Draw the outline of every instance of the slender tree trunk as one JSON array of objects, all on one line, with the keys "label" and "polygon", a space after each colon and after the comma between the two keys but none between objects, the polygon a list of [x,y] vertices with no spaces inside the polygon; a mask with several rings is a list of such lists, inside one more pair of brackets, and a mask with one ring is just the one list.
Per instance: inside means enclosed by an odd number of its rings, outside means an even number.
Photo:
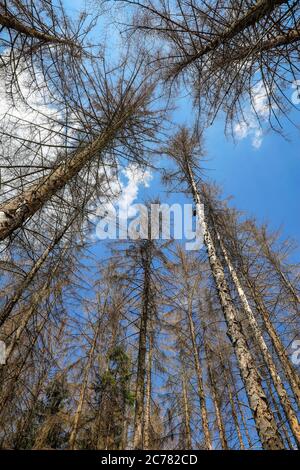
[{"label": "slender tree trunk", "polygon": [[[207,342],[204,336],[204,344],[206,356],[208,376],[209,380],[210,388],[212,395],[212,402],[213,400],[216,416],[216,420],[219,434],[222,448],[224,450],[229,450],[228,445],[226,437],[225,428],[220,407],[219,399],[217,391],[217,388],[211,362],[211,352],[207,343]],[[205,332],[204,335],[205,337]]]},{"label": "slender tree trunk", "polygon": [[289,449],[294,450],[294,447],[291,442],[289,434],[286,427],[284,423],[284,419],[279,409],[277,401],[274,396],[271,383],[268,377],[268,373],[266,373],[264,378],[267,385],[268,390],[270,398],[276,414],[279,424],[279,428],[282,432],[283,433]]},{"label": "slender tree trunk", "polygon": [[128,411],[126,408],[125,413],[125,415],[122,432],[122,437],[121,450],[125,450],[127,449],[128,439],[128,434],[129,420]]},{"label": "slender tree trunk", "polygon": [[[31,306],[26,309],[22,317],[21,322],[17,329],[12,341],[9,345],[6,350],[6,362],[9,361],[16,347],[30,320],[38,308],[43,299],[49,296],[49,289],[51,281],[54,277],[59,269],[61,265],[61,259],[59,259],[51,272],[51,278],[46,280],[46,281],[38,292],[34,293],[31,300]],[[66,246],[61,256],[68,250],[68,246]]]},{"label": "slender tree trunk", "polygon": [[229,364],[228,363],[228,367],[224,366],[227,372],[229,380],[229,384],[231,385],[233,392],[234,396],[233,397],[236,404],[236,407],[241,418],[241,419],[243,426],[245,435],[248,443],[249,449],[253,449],[253,444],[249,433],[247,424],[245,418],[244,413],[239,400],[239,395],[233,375],[232,371]]},{"label": "slender tree trunk", "polygon": [[241,451],[242,450],[246,449],[245,448],[239,424],[238,415],[237,410],[236,412],[236,407],[231,387],[232,387],[230,375],[225,365],[223,357],[222,352],[220,352],[219,355],[221,366],[225,376],[225,380],[228,387],[228,395],[231,408],[231,412],[233,419],[238,438]]},{"label": "slender tree trunk", "polygon": [[147,375],[146,394],[145,401],[144,424],[144,429],[143,442],[144,440],[143,448],[146,450],[150,449],[150,440],[151,418],[151,405],[152,383],[152,366],[153,344],[153,331],[151,331],[149,337],[149,344],[148,353],[147,368],[146,377]]},{"label": "slender tree trunk", "polygon": [[[27,360],[31,353],[37,341],[47,322],[49,317],[48,313],[43,318],[39,326],[38,327],[34,337],[30,346],[27,350],[25,355],[22,359],[21,365],[17,368],[17,372],[10,378],[10,386],[6,386],[5,393],[4,397],[1,397],[0,404],[0,416],[7,405],[9,401],[13,395],[16,387],[18,383],[18,380],[22,373],[27,362]],[[51,308],[51,305],[48,307]]]},{"label": "slender tree trunk", "polygon": [[[59,259],[55,264],[48,278],[39,290],[33,294],[30,300],[30,305],[25,309],[21,319],[21,321],[11,341],[6,349],[6,361],[4,366],[0,366],[1,385],[0,389],[3,389],[3,379],[5,370],[10,363],[13,354],[19,342],[22,335],[26,330],[28,324],[38,309],[41,302],[50,295],[50,291],[49,290],[52,278],[54,278],[61,266],[62,259],[69,248],[69,244],[66,244],[61,254]],[[26,355],[26,359],[37,340],[39,334],[42,330],[48,316],[47,314],[38,329],[38,332],[29,350]],[[24,360],[18,374],[22,372],[25,363]],[[51,309],[55,302],[55,300],[50,303],[49,309]],[[0,414],[2,411],[2,403],[0,406]],[[19,375],[13,380],[16,382]],[[6,393],[5,398],[6,402],[8,396]]]},{"label": "slender tree trunk", "polygon": [[239,424],[238,417],[235,407],[235,405],[232,393],[230,386],[229,385],[228,395],[231,408],[231,412],[233,419],[239,442],[240,448],[241,450],[245,450],[245,448],[243,440],[242,435]]},{"label": "slender tree trunk", "polygon": [[76,213],[67,224],[55,237],[50,244],[34,264],[22,282],[17,288],[15,292],[11,297],[6,303],[3,309],[0,314],[0,327],[4,324],[7,319],[15,306],[18,302],[22,296],[24,292],[31,283],[50,254],[59,243],[67,231],[75,220],[79,212]]},{"label": "slender tree trunk", "polygon": [[271,265],[281,281],[287,292],[289,292],[298,308],[300,305],[300,298],[294,287],[286,275],[283,271],[282,266],[280,261],[272,251],[265,231],[261,233],[258,231],[254,224],[251,224],[251,231],[257,243],[258,243],[262,250],[266,259]]},{"label": "slender tree trunk", "polygon": [[20,417],[20,420],[17,426],[17,433],[16,440],[14,443],[14,449],[22,449],[22,444],[28,437],[31,431],[34,424],[33,420],[36,413],[36,404],[42,391],[44,382],[47,378],[48,370],[46,369],[32,391],[31,399],[28,408],[30,411],[26,418],[26,422],[23,421],[23,416]]},{"label": "slender tree trunk", "polygon": [[[71,430],[69,441],[69,449],[74,450],[76,446],[76,441],[78,430],[80,420],[83,408],[87,386],[88,384],[89,374],[92,366],[95,349],[97,344],[101,326],[102,322],[100,317],[97,325],[93,340],[88,356],[88,360],[84,370],[84,373],[80,393],[79,399],[75,413],[73,424]],[[100,302],[97,303],[100,305]]]},{"label": "slender tree trunk", "polygon": [[255,422],[258,434],[264,449],[284,449],[284,445],[277,429],[276,423],[265,394],[252,356],[250,352],[235,309],[222,265],[217,255],[213,240],[207,225],[205,218],[203,218],[200,210],[201,202],[193,176],[189,162],[187,162],[187,175],[195,202],[197,210],[202,226],[204,238],[208,253],[209,261],[212,272],[217,288],[220,301],[228,328],[228,335],[231,341],[238,361],[239,367]]},{"label": "slender tree trunk", "polygon": [[185,438],[185,450],[188,450],[192,449],[191,427],[190,424],[190,413],[188,400],[187,387],[187,382],[185,373],[182,370],[182,395],[184,412],[184,416]]},{"label": "slender tree trunk", "polygon": [[273,325],[268,311],[261,297],[257,292],[255,285],[248,275],[244,271],[244,278],[247,285],[250,291],[256,306],[257,310],[260,314],[264,322],[265,327],[268,334],[272,342],[273,346],[282,365],[284,371],[289,381],[290,385],[292,389],[297,402],[299,409],[300,407],[300,381],[287,355],[284,347]]},{"label": "slender tree trunk", "polygon": [[281,279],[287,290],[292,296],[295,302],[298,307],[300,306],[300,298],[296,291],[294,287],[287,277],[282,271],[281,269],[278,269],[278,274],[279,274]]},{"label": "slender tree trunk", "polygon": [[151,304],[150,295],[151,297],[151,278],[150,274],[151,264],[151,242],[146,242],[145,246],[142,249],[144,277],[143,282],[142,310],[141,314],[139,338],[138,360],[136,384],[135,403],[134,429],[133,442],[134,449],[140,449],[143,445],[143,420],[144,402],[145,388],[146,366],[146,348],[148,329],[148,323],[150,314]]},{"label": "slender tree trunk", "polygon": [[261,351],[264,361],[268,368],[277,392],[289,423],[294,436],[299,446],[300,446],[300,426],[296,415],[294,411],[282,381],[276,369],[276,366],[266,344],[248,300],[237,274],[232,264],[226,249],[217,230],[216,231],[216,235],[225,261],[237,291],[248,320],[254,334],[255,339]]},{"label": "slender tree trunk", "polygon": [[187,314],[188,312],[189,331],[190,331],[195,366],[197,378],[198,392],[199,401],[200,405],[200,409],[205,446],[206,449],[211,450],[212,446],[211,438],[209,428],[207,411],[206,404],[204,388],[203,383],[203,376],[196,340],[195,327],[192,315],[192,311],[191,306],[189,301],[188,309]]}]

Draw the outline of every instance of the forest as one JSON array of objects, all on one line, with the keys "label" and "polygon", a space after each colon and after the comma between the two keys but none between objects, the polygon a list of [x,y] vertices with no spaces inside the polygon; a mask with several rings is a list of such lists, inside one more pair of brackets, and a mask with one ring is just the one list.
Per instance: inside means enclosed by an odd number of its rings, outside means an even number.
[{"label": "forest", "polygon": [[[285,0],[23,0],[0,0],[0,363],[0,449],[24,450],[296,450],[300,448],[300,264],[295,237],[282,228],[240,208],[223,188],[221,179],[215,180],[206,143],[215,125],[215,153],[223,158],[224,142],[253,136],[253,146],[258,148],[265,135],[284,141],[292,126],[299,143],[300,69],[300,1]],[[191,205],[193,224],[199,223],[203,242],[199,249],[186,249],[185,239],[174,236],[174,218],[170,217],[172,237],[152,237],[152,218],[146,217],[152,206],[171,202]],[[135,237],[100,237],[100,225],[117,203],[132,220],[136,213],[131,204],[137,200],[145,208]],[[244,173],[242,149],[234,180]],[[283,166],[288,157],[280,155]]]}]

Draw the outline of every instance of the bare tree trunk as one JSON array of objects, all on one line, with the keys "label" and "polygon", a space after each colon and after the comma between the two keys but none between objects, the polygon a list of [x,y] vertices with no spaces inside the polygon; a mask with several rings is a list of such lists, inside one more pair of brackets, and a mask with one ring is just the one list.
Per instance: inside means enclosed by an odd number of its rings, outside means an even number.
[{"label": "bare tree trunk", "polygon": [[125,414],[123,427],[122,434],[122,439],[121,450],[125,450],[127,449],[128,437],[128,433],[129,419],[128,412],[126,409]]},{"label": "bare tree trunk", "polygon": [[233,419],[239,442],[240,448],[241,450],[245,450],[245,448],[243,440],[242,435],[239,424],[238,417],[235,407],[235,405],[231,389],[229,384],[228,383],[229,388],[228,392],[229,400],[231,408],[231,412]]},{"label": "bare tree trunk", "polygon": [[224,372],[225,378],[228,388],[228,395],[231,408],[231,411],[234,423],[238,438],[241,451],[242,450],[246,449],[245,448],[239,424],[238,416],[234,399],[231,388],[232,387],[230,375],[224,362],[222,352],[219,352],[219,356],[221,365],[222,367],[222,371]]},{"label": "bare tree trunk", "polygon": [[[0,404],[0,416],[7,405],[7,404],[13,395],[16,387],[18,383],[18,380],[27,362],[27,360],[31,353],[36,343],[48,320],[49,315],[48,314],[43,317],[41,322],[38,326],[37,330],[30,346],[26,352],[25,356],[21,358],[23,359],[15,374],[10,378],[10,386],[6,386],[5,393],[4,397],[1,397]],[[49,307],[51,308],[51,304]]]},{"label": "bare tree trunk", "polygon": [[138,361],[136,385],[135,404],[134,429],[133,442],[134,449],[140,449],[143,445],[143,413],[145,389],[146,365],[146,348],[148,328],[148,323],[150,314],[151,304],[150,298],[151,294],[151,280],[150,276],[151,254],[151,242],[146,242],[144,246],[141,250],[143,259],[142,260],[144,275],[143,284],[142,307],[140,325],[139,340]]},{"label": "bare tree trunk", "polygon": [[275,420],[266,398],[253,358],[250,352],[235,309],[222,265],[217,255],[213,240],[205,220],[200,212],[201,202],[194,179],[189,162],[186,162],[187,175],[195,202],[200,220],[202,224],[204,239],[207,248],[210,265],[217,289],[220,301],[228,328],[228,335],[232,343],[238,362],[240,370],[248,397],[249,403],[255,420],[257,431],[264,449],[284,449],[284,445],[278,432]]},{"label": "bare tree trunk", "polygon": [[15,292],[11,297],[6,303],[3,309],[0,314],[0,327],[3,325],[9,316],[13,309],[20,299],[23,293],[33,280],[40,269],[50,254],[59,243],[70,227],[75,220],[78,215],[78,211],[66,225],[55,237],[50,244],[34,264],[22,282],[17,288]]},{"label": "bare tree trunk", "polygon": [[232,371],[229,365],[228,369],[226,366],[227,375],[228,373],[229,383],[232,387],[234,397],[233,397],[243,425],[245,436],[246,436],[249,448],[251,449],[253,448],[253,444],[249,433],[247,423],[246,424],[244,413],[240,403],[239,398],[238,392]]},{"label": "bare tree trunk", "polygon": [[26,309],[22,317],[21,322],[17,329],[12,341],[9,345],[6,350],[6,362],[9,361],[16,347],[30,320],[34,314],[37,310],[41,301],[49,295],[49,287],[52,279],[58,271],[61,265],[61,258],[66,251],[70,247],[66,246],[63,251],[60,258],[56,264],[51,272],[51,276],[36,293],[33,294],[30,307]]},{"label": "bare tree trunk", "polygon": [[[102,318],[99,318],[95,333],[94,335],[92,344],[89,351],[87,364],[84,369],[84,374],[80,391],[79,401],[78,402],[70,435],[69,442],[69,449],[74,450],[76,446],[76,441],[78,430],[80,420],[83,408],[87,386],[88,384],[89,375],[93,362],[93,358],[99,335],[102,322],[101,323]],[[100,300],[97,304],[100,305]]]},{"label": "bare tree trunk", "polygon": [[277,401],[274,396],[271,383],[266,373],[264,378],[266,382],[269,393],[269,395],[277,416],[279,424],[279,428],[282,432],[288,445],[289,449],[294,450],[294,447],[291,442],[289,434],[286,427],[284,423],[284,419],[279,409]]},{"label": "bare tree trunk", "polygon": [[145,403],[144,420],[143,448],[146,450],[149,449],[150,441],[151,417],[151,405],[152,383],[152,367],[153,345],[153,331],[151,331],[149,337],[148,357],[147,364],[147,370],[146,374],[147,378]]},{"label": "bare tree trunk", "polygon": [[289,381],[290,385],[292,389],[298,405],[300,408],[300,382],[299,378],[292,365],[287,355],[284,347],[270,319],[269,313],[266,308],[262,299],[258,293],[254,284],[247,274],[244,271],[244,278],[247,285],[251,293],[255,303],[256,307],[262,318],[268,334],[271,339],[274,348],[281,363],[285,373]]},{"label": "bare tree trunk", "polygon": [[252,222],[251,227],[251,231],[257,243],[258,243],[262,250],[266,259],[271,265],[281,281],[285,288],[291,295],[294,301],[298,308],[300,305],[300,298],[294,287],[286,275],[283,271],[282,265],[280,260],[272,250],[268,240],[265,228],[264,227],[260,233]]},{"label": "bare tree trunk", "polygon": [[185,373],[182,370],[182,394],[184,413],[185,438],[185,450],[189,450],[192,449],[191,427],[190,426],[190,413],[188,400],[187,389],[187,382]]},{"label": "bare tree trunk", "polygon": [[216,229],[216,234],[221,250],[240,299],[250,325],[253,331],[255,339],[261,351],[264,360],[268,368],[277,392],[295,438],[300,447],[300,426],[296,415],[294,411],[282,381],[276,369],[276,366],[266,344],[248,300],[237,274],[232,264],[226,249],[217,230]]},{"label": "bare tree trunk", "polygon": [[224,450],[229,450],[228,445],[226,437],[225,429],[222,416],[216,384],[214,375],[211,362],[211,351],[208,344],[204,334],[204,344],[206,356],[208,375],[211,393],[212,393],[212,398],[214,405],[216,416],[216,420],[219,434],[222,448]]},{"label": "bare tree trunk", "polygon": [[193,352],[195,366],[197,378],[198,391],[198,395],[200,404],[200,410],[201,414],[202,426],[204,436],[205,448],[211,451],[212,445],[211,438],[209,428],[207,412],[205,396],[203,382],[203,375],[197,346],[196,342],[195,327],[194,322],[192,316],[191,305],[189,300],[188,310],[187,311],[188,315],[189,327],[191,337]]}]

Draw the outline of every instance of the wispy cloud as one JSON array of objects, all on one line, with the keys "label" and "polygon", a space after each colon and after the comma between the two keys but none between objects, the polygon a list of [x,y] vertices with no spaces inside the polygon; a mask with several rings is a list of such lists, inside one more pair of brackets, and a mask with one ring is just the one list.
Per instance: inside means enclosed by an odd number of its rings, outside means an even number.
[{"label": "wispy cloud", "polygon": [[152,178],[152,173],[148,170],[143,170],[135,165],[131,164],[124,169],[122,173],[127,180],[127,184],[121,183],[121,192],[119,197],[117,201],[119,208],[119,215],[120,219],[124,219],[128,217],[133,217],[136,212],[133,206],[133,204],[137,199],[140,187],[142,186],[149,187],[149,184]]},{"label": "wispy cloud", "polygon": [[253,88],[253,101],[251,106],[249,105],[246,111],[244,120],[238,123],[234,127],[234,133],[237,139],[241,140],[249,137],[251,138],[252,146],[256,149],[260,148],[262,144],[264,132],[263,133],[262,123],[267,121],[269,116],[269,112],[268,93],[262,81],[261,81]]}]

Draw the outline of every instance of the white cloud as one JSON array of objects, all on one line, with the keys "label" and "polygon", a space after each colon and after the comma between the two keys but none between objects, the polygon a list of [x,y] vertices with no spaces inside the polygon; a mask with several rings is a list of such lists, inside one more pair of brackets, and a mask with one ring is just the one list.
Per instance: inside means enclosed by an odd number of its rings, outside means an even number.
[{"label": "white cloud", "polygon": [[134,201],[137,199],[140,186],[149,187],[149,183],[152,178],[151,172],[148,170],[144,170],[135,165],[131,164],[124,169],[122,173],[127,179],[127,184],[121,183],[121,193],[118,199],[117,203],[119,207],[119,215],[120,219],[124,219],[128,217],[133,217],[136,212],[133,206]]},{"label": "white cloud", "polygon": [[249,106],[245,113],[245,119],[234,126],[234,133],[238,140],[242,140],[249,137],[251,138],[252,146],[257,149],[261,147],[263,139],[263,135],[262,122],[266,122],[269,116],[269,112],[268,93],[262,81],[261,81],[253,88],[253,103]]}]

